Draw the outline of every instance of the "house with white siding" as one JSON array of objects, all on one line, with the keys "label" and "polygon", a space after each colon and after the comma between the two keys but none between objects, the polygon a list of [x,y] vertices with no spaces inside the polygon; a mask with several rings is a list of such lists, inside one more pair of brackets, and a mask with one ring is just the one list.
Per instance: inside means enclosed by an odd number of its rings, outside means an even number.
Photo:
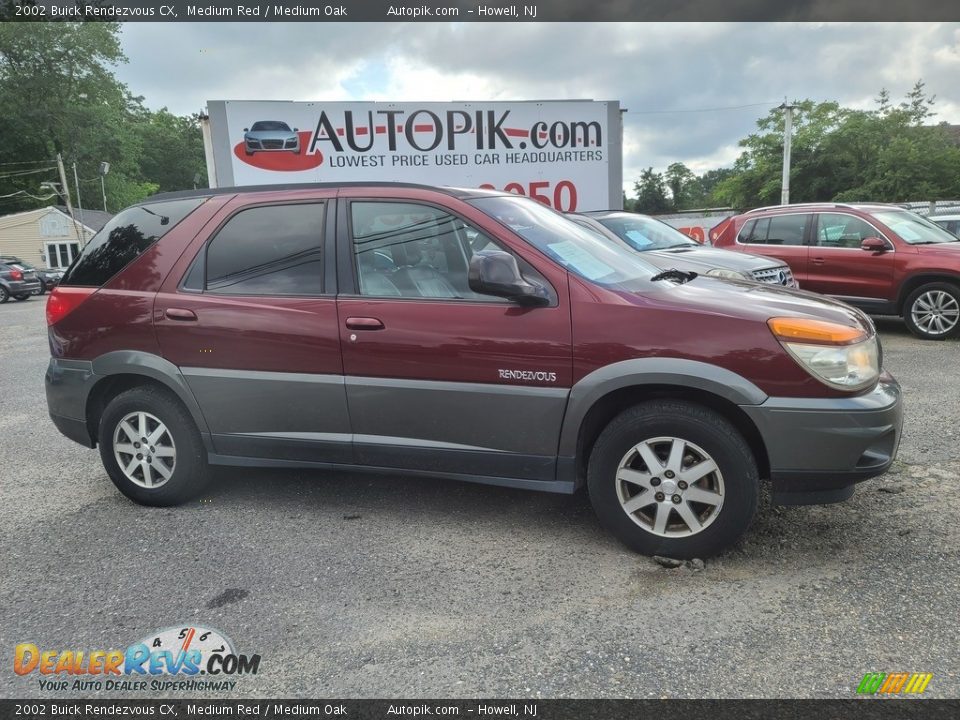
[{"label": "house with white siding", "polygon": [[81,248],[110,218],[111,214],[99,211],[84,211],[82,221],[79,212],[75,210],[76,222],[67,214],[65,207],[51,206],[43,208],[0,216],[0,256],[14,256],[39,268],[64,269],[70,264]]}]

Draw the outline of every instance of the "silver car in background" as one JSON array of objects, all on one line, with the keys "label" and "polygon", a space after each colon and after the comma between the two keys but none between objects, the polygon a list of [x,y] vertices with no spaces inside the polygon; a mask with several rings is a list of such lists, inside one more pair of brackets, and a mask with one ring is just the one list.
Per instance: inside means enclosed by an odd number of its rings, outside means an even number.
[{"label": "silver car in background", "polygon": [[249,127],[244,129],[244,147],[246,155],[250,156],[257,152],[268,152],[286,151],[300,154],[300,141],[297,128],[291,129],[289,125],[282,121],[272,121],[258,121]]}]

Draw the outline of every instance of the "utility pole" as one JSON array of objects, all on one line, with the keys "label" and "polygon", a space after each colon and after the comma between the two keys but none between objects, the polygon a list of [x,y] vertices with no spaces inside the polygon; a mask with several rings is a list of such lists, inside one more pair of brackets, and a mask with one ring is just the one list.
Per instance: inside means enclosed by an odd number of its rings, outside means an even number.
[{"label": "utility pole", "polygon": [[790,188],[791,143],[792,141],[792,114],[796,106],[788,104],[785,99],[783,104],[778,109],[784,110],[784,147],[783,158],[782,181],[781,204],[785,205],[789,204]]},{"label": "utility pole", "polygon": [[70,217],[74,224],[78,240],[81,246],[85,244],[81,230],[74,215],[64,166],[61,154],[57,153],[57,164],[61,185],[62,195]]},{"label": "utility pole", "polygon": [[72,165],[73,172],[75,180],[75,185],[77,194],[79,217],[81,225],[83,225],[83,213],[81,196],[80,191],[80,185],[77,172],[77,167],[75,161]]}]

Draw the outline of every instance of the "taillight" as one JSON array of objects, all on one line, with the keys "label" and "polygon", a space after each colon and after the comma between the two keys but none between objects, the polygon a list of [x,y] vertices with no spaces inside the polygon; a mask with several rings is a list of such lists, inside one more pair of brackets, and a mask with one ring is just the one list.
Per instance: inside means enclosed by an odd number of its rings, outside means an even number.
[{"label": "taillight", "polygon": [[22,271],[15,269],[10,269],[10,276],[11,280],[18,281],[23,280],[23,275]]},{"label": "taillight", "polygon": [[66,287],[58,286],[51,291],[48,297],[46,307],[46,317],[47,325],[51,326],[59,322],[79,306],[85,300],[96,291],[96,288],[82,287]]}]

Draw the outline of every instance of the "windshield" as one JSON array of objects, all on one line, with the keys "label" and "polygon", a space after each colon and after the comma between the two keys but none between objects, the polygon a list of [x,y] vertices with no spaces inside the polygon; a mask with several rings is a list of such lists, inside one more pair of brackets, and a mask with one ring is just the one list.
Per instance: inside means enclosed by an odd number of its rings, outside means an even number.
[{"label": "windshield", "polygon": [[935,244],[953,242],[958,242],[958,237],[954,235],[932,222],[916,214],[904,211],[878,211],[870,214],[888,227],[907,243],[912,245]]},{"label": "windshield", "polygon": [[638,282],[648,281],[659,270],[619,245],[585,229],[538,202],[524,197],[497,196],[472,199],[471,204],[508,227],[550,258],[577,275],[591,282],[605,286],[617,286],[621,289],[630,291],[638,289]]},{"label": "windshield", "polygon": [[257,121],[251,127],[251,131],[290,131],[290,127],[286,123],[279,121]]},{"label": "windshield", "polygon": [[676,229],[664,223],[652,218],[624,213],[605,217],[599,217],[595,219],[638,251],[659,250],[695,246],[699,245]]}]

